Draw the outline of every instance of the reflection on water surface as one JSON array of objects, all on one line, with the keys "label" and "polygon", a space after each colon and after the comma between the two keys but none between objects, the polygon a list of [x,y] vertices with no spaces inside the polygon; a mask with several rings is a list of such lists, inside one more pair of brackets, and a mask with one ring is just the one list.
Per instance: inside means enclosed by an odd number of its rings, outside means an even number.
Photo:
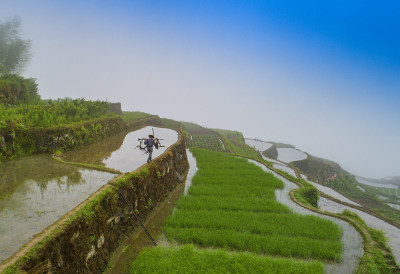
[{"label": "reflection on water surface", "polygon": [[270,170],[263,165],[253,160],[248,161],[261,167],[264,171],[272,173],[284,183],[284,189],[275,189],[276,200],[292,209],[294,212],[306,215],[316,215],[322,218],[330,220],[339,225],[343,229],[343,233],[341,241],[343,244],[343,260],[339,263],[325,263],[325,269],[326,273],[353,273],[358,266],[361,258],[363,255],[363,248],[361,235],[357,231],[356,229],[346,222],[340,219],[320,214],[309,210],[300,206],[292,201],[289,194],[291,190],[298,188],[296,184],[290,181],[276,173]]},{"label": "reflection on water surface", "polygon": [[54,160],[50,156],[44,155],[36,155],[16,159],[0,164],[0,262],[7,258],[15,252],[35,235],[40,232],[88,197],[115,176],[114,174],[80,168],[70,165],[62,164]]},{"label": "reflection on water surface", "polygon": [[133,171],[145,163],[148,155],[137,147],[139,143],[137,138],[148,138],[148,134],[152,134],[152,129],[154,129],[155,137],[162,139],[160,142],[164,146],[153,150],[153,159],[160,155],[170,146],[177,142],[178,138],[178,133],[175,131],[170,129],[153,127],[146,127],[139,130],[131,132],[127,134],[122,134],[88,146],[80,150],[67,153],[65,159],[69,161],[101,165],[125,172]]}]

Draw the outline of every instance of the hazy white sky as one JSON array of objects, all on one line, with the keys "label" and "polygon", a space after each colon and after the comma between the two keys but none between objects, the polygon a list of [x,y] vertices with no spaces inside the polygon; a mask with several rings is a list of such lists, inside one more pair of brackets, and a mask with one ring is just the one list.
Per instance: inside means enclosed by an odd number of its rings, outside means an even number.
[{"label": "hazy white sky", "polygon": [[[283,4],[268,4],[258,1],[117,1],[83,1],[71,3],[67,1],[36,1],[4,0],[0,5],[0,22],[17,15],[23,20],[23,37],[33,41],[33,57],[23,75],[38,79],[42,98],[79,97],[121,102],[124,110],[138,110],[178,120],[194,122],[210,128],[223,128],[241,131],[244,136],[289,143],[306,152],[336,161],[353,174],[369,177],[380,177],[400,175],[400,99],[400,60],[398,50],[400,33],[399,16],[391,6],[378,9],[365,5],[365,10],[350,7],[340,0],[334,7],[310,2],[299,8],[295,1]],[[366,25],[364,18],[374,18],[375,25]]]}]

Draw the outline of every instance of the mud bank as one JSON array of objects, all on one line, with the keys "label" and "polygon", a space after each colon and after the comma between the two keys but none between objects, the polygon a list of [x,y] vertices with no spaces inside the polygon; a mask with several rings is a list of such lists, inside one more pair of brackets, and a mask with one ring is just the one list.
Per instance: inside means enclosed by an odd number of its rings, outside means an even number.
[{"label": "mud bank", "polygon": [[162,202],[165,198],[178,184],[183,183],[183,177],[188,168],[185,145],[181,134],[177,143],[172,146],[163,154],[150,163],[133,172],[121,175],[101,188],[78,206],[64,216],[57,222],[46,229],[0,266],[2,272],[7,266],[10,273],[38,269],[50,270],[55,273],[90,272],[98,273],[105,269],[113,250],[118,247],[120,241],[139,226],[121,197],[119,191],[126,197],[133,206],[137,214],[144,220],[158,204]]}]

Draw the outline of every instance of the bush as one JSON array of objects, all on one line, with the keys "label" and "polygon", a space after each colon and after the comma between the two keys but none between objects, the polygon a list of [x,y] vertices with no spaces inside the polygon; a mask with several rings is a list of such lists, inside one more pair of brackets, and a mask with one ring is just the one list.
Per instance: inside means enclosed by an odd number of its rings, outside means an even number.
[{"label": "bush", "polygon": [[31,104],[40,101],[40,97],[38,93],[38,85],[35,79],[31,78],[26,79],[18,75],[13,75],[9,76],[0,78],[0,103],[8,105],[13,105],[21,103]]},{"label": "bush", "polygon": [[314,187],[309,185],[305,185],[307,186],[301,188],[297,190],[297,194],[307,202],[307,203],[316,208],[318,208],[319,195],[318,190]]}]

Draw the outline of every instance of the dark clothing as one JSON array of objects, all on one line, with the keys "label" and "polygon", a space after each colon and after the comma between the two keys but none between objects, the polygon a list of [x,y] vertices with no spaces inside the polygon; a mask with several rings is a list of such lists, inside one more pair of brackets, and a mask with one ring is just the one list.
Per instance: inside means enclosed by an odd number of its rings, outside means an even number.
[{"label": "dark clothing", "polygon": [[151,138],[150,139],[146,139],[144,143],[146,146],[146,148],[149,154],[147,161],[148,162],[149,162],[153,159],[152,158],[153,147],[155,143],[155,140]]},{"label": "dark clothing", "polygon": [[150,138],[151,139],[146,139],[144,143],[148,149],[150,147],[152,148],[154,146],[155,142],[155,140]]}]

